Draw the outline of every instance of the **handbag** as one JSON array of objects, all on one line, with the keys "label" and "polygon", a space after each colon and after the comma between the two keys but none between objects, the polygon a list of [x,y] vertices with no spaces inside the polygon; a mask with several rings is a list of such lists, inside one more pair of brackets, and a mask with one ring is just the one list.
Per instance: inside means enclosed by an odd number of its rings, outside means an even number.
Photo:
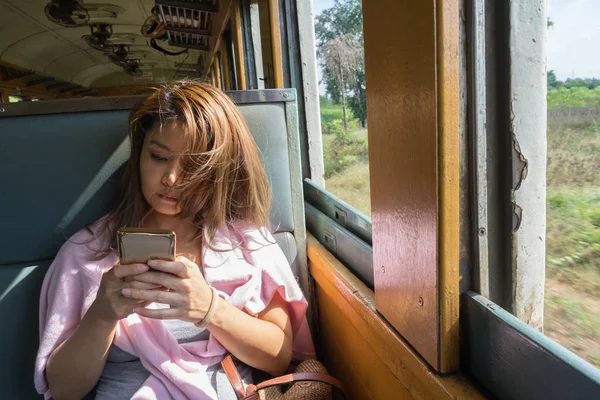
[{"label": "handbag", "polygon": [[341,382],[327,373],[326,369],[319,361],[311,359],[303,361],[292,373],[266,380],[256,385],[250,384],[246,389],[230,355],[227,355],[221,363],[222,367],[234,390],[239,400],[298,400],[302,399],[311,400],[331,400],[333,388],[337,388],[343,394],[344,398],[348,399]]}]

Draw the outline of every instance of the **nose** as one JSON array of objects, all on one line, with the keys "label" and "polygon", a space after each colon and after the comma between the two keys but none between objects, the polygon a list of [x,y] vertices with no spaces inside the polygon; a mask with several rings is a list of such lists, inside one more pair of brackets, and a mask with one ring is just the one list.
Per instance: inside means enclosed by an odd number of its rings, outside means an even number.
[{"label": "nose", "polygon": [[163,185],[167,186],[168,187],[172,187],[177,182],[179,174],[178,167],[176,164],[167,170],[163,176],[162,181]]}]

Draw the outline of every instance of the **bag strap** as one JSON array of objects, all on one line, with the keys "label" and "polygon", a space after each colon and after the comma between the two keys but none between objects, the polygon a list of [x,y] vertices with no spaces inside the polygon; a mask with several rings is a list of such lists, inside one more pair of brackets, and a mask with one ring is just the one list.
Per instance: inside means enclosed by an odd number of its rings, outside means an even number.
[{"label": "bag strap", "polygon": [[243,383],[230,355],[226,355],[221,364],[227,377],[232,385],[238,399],[245,399],[254,398],[259,390],[274,386],[301,381],[312,381],[325,383],[337,388],[342,392],[344,398],[349,399],[341,382],[335,378],[327,374],[306,372],[307,373],[292,373],[264,381],[257,385],[249,384],[246,392]]},{"label": "bag strap", "polygon": [[246,391],[244,387],[243,382],[232,359],[230,355],[228,355],[222,360],[221,364],[227,377],[231,384],[238,399],[243,399],[246,395]]},{"label": "bag strap", "polygon": [[303,373],[293,373],[267,380],[257,385],[248,385],[247,396],[251,395],[255,392],[274,386],[302,381],[311,381],[325,383],[337,388],[341,391],[345,398],[348,399],[342,383],[337,379],[328,374],[318,373],[307,372]]}]

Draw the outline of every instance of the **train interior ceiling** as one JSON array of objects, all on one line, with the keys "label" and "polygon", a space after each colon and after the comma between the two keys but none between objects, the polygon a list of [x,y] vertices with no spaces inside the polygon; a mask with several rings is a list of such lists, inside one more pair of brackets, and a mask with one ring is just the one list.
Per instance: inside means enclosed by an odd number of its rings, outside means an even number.
[{"label": "train interior ceiling", "polygon": [[[0,86],[3,92],[23,100],[67,98],[86,96],[121,95],[142,93],[146,87],[183,77],[203,78],[222,32],[227,27],[218,25],[228,20],[222,15],[233,2],[210,0],[199,2],[186,2],[143,0],[121,1],[111,3],[68,0],[1,0],[0,5]],[[117,92],[110,89],[121,87]]]}]

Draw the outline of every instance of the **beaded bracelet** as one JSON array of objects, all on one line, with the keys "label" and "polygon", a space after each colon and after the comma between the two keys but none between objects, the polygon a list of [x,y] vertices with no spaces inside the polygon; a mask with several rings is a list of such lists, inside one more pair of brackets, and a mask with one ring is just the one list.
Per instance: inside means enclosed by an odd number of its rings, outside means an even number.
[{"label": "beaded bracelet", "polygon": [[219,296],[216,289],[213,287],[211,287],[212,295],[211,302],[208,310],[202,320],[195,324],[196,327],[201,328],[205,328],[210,322],[214,315],[216,311]]}]

